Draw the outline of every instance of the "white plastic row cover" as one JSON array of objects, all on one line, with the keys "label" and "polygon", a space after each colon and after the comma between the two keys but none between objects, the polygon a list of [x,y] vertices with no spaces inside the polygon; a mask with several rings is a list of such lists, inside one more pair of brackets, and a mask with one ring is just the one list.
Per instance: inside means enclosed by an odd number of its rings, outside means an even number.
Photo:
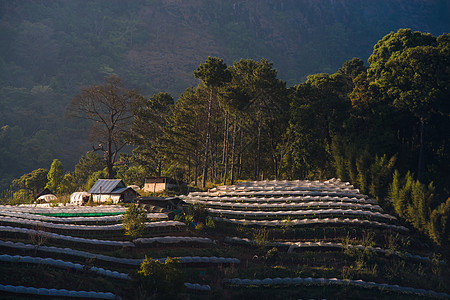
[{"label": "white plastic row cover", "polygon": [[320,185],[305,185],[301,186],[289,185],[261,185],[259,186],[250,186],[228,187],[221,186],[209,190],[210,192],[223,191],[237,191],[241,192],[252,191],[311,191],[332,192],[341,191],[353,193],[359,193],[359,190],[349,186]]},{"label": "white plastic row cover", "polygon": [[105,240],[89,239],[64,235],[43,231],[24,228],[7,226],[0,226],[0,232],[13,232],[29,234],[38,235],[44,235],[50,238],[70,241],[70,242],[101,245],[119,246],[124,247],[135,247],[134,243],[125,241],[117,241]]},{"label": "white plastic row cover", "polygon": [[430,290],[419,289],[408,287],[403,287],[396,285],[382,284],[371,282],[367,282],[360,280],[339,279],[335,278],[328,279],[322,278],[299,278],[301,277],[294,278],[290,278],[266,278],[262,280],[256,279],[255,280],[234,278],[232,279],[224,279],[224,283],[226,283],[238,286],[247,286],[254,285],[258,286],[263,285],[263,286],[272,285],[350,285],[368,288],[375,288],[403,293],[435,297],[450,298],[449,294],[441,292],[437,292]]},{"label": "white plastic row cover", "polygon": [[120,212],[124,213],[126,211],[126,207],[116,205],[96,206],[70,206],[48,207],[43,208],[41,207],[36,207],[33,205],[21,205],[17,206],[7,205],[0,205],[0,211],[15,211],[20,212],[39,213],[44,214],[67,213],[116,213]]},{"label": "white plastic row cover", "polygon": [[[53,266],[59,268],[69,268],[78,270],[82,270],[85,266],[75,263],[52,259],[53,258],[47,258],[24,256],[18,256],[20,255],[13,256],[5,254],[0,255],[0,261],[7,262],[21,263],[40,264],[48,265]],[[131,279],[129,275],[124,273],[120,273],[116,271],[106,270],[102,268],[90,267],[89,270],[98,274],[109,277],[120,279],[127,279],[127,280]]]},{"label": "white plastic row cover", "polygon": [[250,181],[239,182],[234,185],[228,185],[220,186],[210,189],[213,190],[226,190],[231,189],[254,188],[283,188],[281,187],[290,188],[313,188],[317,187],[340,188],[344,188],[353,189],[353,185],[348,182],[343,182],[338,179],[333,179],[323,182],[319,181],[299,180],[282,180],[284,181],[276,180]]},{"label": "white plastic row cover", "polygon": [[183,284],[187,287],[186,288],[195,290],[204,291],[211,291],[211,289],[209,285],[201,285],[197,283],[195,284],[189,283],[187,282]]},{"label": "white plastic row cover", "polygon": [[122,216],[118,215],[112,216],[90,217],[58,217],[38,215],[29,213],[25,213],[10,211],[0,211],[0,215],[20,218],[34,220],[46,221],[63,223],[86,222],[116,222],[121,220]]},{"label": "white plastic row cover", "polygon": [[208,201],[193,199],[186,199],[185,202],[192,204],[202,204],[208,206],[217,206],[235,208],[251,208],[263,210],[265,209],[294,208],[303,209],[301,208],[322,207],[344,207],[354,209],[367,209],[371,210],[382,211],[382,209],[379,205],[350,203],[346,202],[339,202],[327,201],[329,202],[319,201],[304,202],[298,203],[294,202],[286,203],[285,202],[281,203],[277,202],[273,203],[251,203],[229,202],[220,202]]},{"label": "white plastic row cover", "polygon": [[[89,225],[67,224],[59,224],[44,222],[36,220],[31,220],[5,216],[0,216],[0,221],[4,222],[20,224],[25,224],[35,226],[41,226],[41,227],[58,229],[67,230],[72,230],[95,231],[108,231],[123,230],[122,224],[102,225]],[[180,226],[185,226],[184,222],[174,221],[159,221],[157,222],[147,222],[146,225],[149,228],[163,227]]]},{"label": "white plastic row cover", "polygon": [[75,291],[63,289],[52,289],[29,287],[20,286],[4,285],[0,284],[0,291],[12,293],[16,293],[32,295],[47,296],[55,296],[77,298],[102,299],[113,299],[117,300],[121,299],[120,297],[108,292],[82,291]]},{"label": "white plastic row cover", "polygon": [[181,257],[179,258],[181,263],[219,263],[217,264],[226,263],[240,263],[240,260],[236,258],[232,258],[216,257],[212,256],[214,257]]},{"label": "white plastic row cover", "polygon": [[243,211],[222,209],[206,208],[209,212],[222,215],[223,214],[227,215],[244,216],[265,217],[272,216],[270,217],[283,216],[293,216],[312,215],[327,214],[342,215],[346,214],[355,215],[362,215],[383,218],[391,220],[396,220],[395,217],[388,214],[383,214],[379,212],[375,212],[362,210],[342,209],[328,209],[306,210],[284,211]]},{"label": "white plastic row cover", "polygon": [[[397,225],[388,224],[380,222],[367,220],[353,219],[345,218],[347,219],[333,218],[317,218],[313,219],[294,219],[290,221],[291,226],[301,225],[324,224],[335,224],[358,225],[365,225],[377,227],[387,228],[398,231],[409,231],[409,229],[403,226]],[[254,226],[252,225],[263,226],[280,226],[286,224],[286,220],[272,220],[268,221],[264,220],[234,219],[217,217],[212,218],[216,221],[221,221],[236,224],[243,225],[247,225]]]},{"label": "white plastic row cover", "polygon": [[[69,255],[81,257],[86,258],[95,258],[99,260],[130,265],[140,265],[144,259],[121,258],[92,253],[84,251],[76,250],[68,248],[61,248],[46,246],[39,246],[39,251],[52,253],[56,253]],[[214,257],[193,257],[188,256],[184,257],[178,257],[181,263],[240,263],[239,259],[235,258]],[[35,249],[35,246],[31,244],[17,243],[9,241],[4,241],[0,240],[0,246],[5,247],[27,250],[31,250]],[[154,259],[163,262],[167,259],[165,258],[161,258],[159,259]]]},{"label": "white plastic row cover", "polygon": [[239,191],[232,191],[204,192],[192,192],[187,196],[265,196],[288,195],[296,195],[300,196],[304,195],[317,196],[324,196],[345,197],[349,197],[366,198],[367,196],[354,192],[342,190],[321,192],[323,191],[311,191],[307,190],[299,191],[271,191],[273,190],[265,191]]},{"label": "white plastic row cover", "polygon": [[[330,248],[337,248],[342,249],[347,247],[362,250],[367,250],[372,251],[383,254],[394,255],[404,258],[418,260],[426,262],[431,262],[431,259],[428,257],[406,253],[398,251],[393,251],[388,249],[384,249],[380,247],[374,247],[368,246],[366,247],[360,244],[358,245],[343,245],[342,243],[324,242],[272,242],[268,245],[279,247],[289,247],[289,252],[295,249],[300,248],[315,248],[319,247]],[[255,241],[246,238],[230,237],[226,237],[225,242],[237,244],[252,245],[256,245]],[[439,263],[445,264],[444,259]]]},{"label": "white plastic row cover", "polygon": [[187,196],[179,197],[185,200],[213,201],[226,202],[236,202],[243,203],[247,202],[254,203],[274,203],[278,202],[285,203],[291,203],[318,201],[345,202],[367,204],[372,204],[376,205],[379,203],[374,199],[370,199],[351,197],[324,196],[299,196],[277,197],[241,197],[235,196],[231,197],[225,196],[206,196],[201,195],[193,196],[190,194]]},{"label": "white plastic row cover", "polygon": [[165,237],[144,238],[139,238],[134,240],[135,243],[147,244],[158,243],[168,243],[172,244],[175,243],[188,242],[193,243],[191,242],[198,243],[208,243],[206,244],[212,243],[212,240],[208,238],[200,237],[190,237],[170,236],[163,236]]},{"label": "white plastic row cover", "polygon": [[[25,213],[12,211],[4,211],[0,210],[0,215],[21,218],[25,219],[45,221],[63,223],[88,222],[118,222],[122,220],[123,216],[121,215],[108,216],[90,217],[58,217],[38,215],[29,213]],[[149,213],[146,218],[153,219],[166,219],[168,218],[167,214],[163,213]]]}]

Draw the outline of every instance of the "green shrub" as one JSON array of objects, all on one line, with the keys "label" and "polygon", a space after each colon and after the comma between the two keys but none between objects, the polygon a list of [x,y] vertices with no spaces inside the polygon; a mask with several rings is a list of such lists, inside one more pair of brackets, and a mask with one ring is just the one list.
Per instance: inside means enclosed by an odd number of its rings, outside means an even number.
[{"label": "green shrub", "polygon": [[203,223],[199,223],[195,226],[195,230],[199,231],[203,231],[204,229],[204,224]]},{"label": "green shrub", "polygon": [[184,281],[183,274],[181,270],[181,264],[179,260],[175,258],[167,257],[164,263],[146,257],[142,263],[139,270],[136,275],[134,280],[135,284],[141,291],[143,290],[149,293],[156,299],[173,299],[182,290]]},{"label": "green shrub", "polygon": [[134,240],[137,237],[142,235],[145,231],[146,227],[145,223],[147,220],[147,214],[145,210],[134,205],[128,208],[122,218],[122,225],[125,230],[125,235],[131,236]]},{"label": "green shrub", "polygon": [[438,244],[442,246],[446,246],[450,245],[450,198],[448,198],[446,202],[442,204],[432,211],[431,216],[430,214],[429,230],[431,238]]},{"label": "green shrub", "polygon": [[214,220],[210,217],[209,216],[206,220],[206,227],[210,229],[214,229],[215,228],[215,224]]},{"label": "green shrub", "polygon": [[270,265],[274,265],[278,258],[278,249],[275,247],[274,247],[268,251],[265,256],[266,263]]},{"label": "green shrub", "polygon": [[259,228],[261,229],[256,229],[253,233],[253,238],[255,242],[258,247],[265,247],[268,243],[268,237],[269,231],[265,228]]}]

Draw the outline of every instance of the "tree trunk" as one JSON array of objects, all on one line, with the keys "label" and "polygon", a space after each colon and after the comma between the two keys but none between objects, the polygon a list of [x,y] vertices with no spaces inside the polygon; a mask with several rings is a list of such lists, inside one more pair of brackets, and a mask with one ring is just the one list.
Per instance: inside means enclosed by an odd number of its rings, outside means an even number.
[{"label": "tree trunk", "polygon": [[189,185],[191,181],[190,175],[191,177],[191,153],[189,150],[188,157],[188,170],[187,181]]},{"label": "tree trunk", "polygon": [[240,138],[239,151],[239,155],[238,162],[239,160],[238,166],[239,164],[238,170],[238,174],[237,172],[238,177],[236,178],[241,178],[242,166],[242,154],[243,148],[242,150],[243,140],[243,134],[241,130],[240,134]]},{"label": "tree trunk", "polygon": [[210,94],[208,106],[207,125],[206,143],[205,147],[204,160],[203,170],[202,187],[204,190],[206,187],[207,173],[207,169],[208,157],[210,145],[211,116],[212,104],[212,87],[210,90]]},{"label": "tree trunk", "polygon": [[161,160],[162,159],[158,158],[158,177],[161,177],[162,171],[162,165]]},{"label": "tree trunk", "polygon": [[198,155],[198,151],[195,150],[194,165],[194,186],[197,186],[198,184],[198,172],[199,162]]},{"label": "tree trunk", "polygon": [[108,174],[108,179],[112,179],[114,177],[113,170],[114,160],[113,162],[112,145],[112,139],[110,136],[108,139],[107,150],[107,152],[103,154],[105,154],[105,158],[107,166]]},{"label": "tree trunk", "polygon": [[232,141],[231,166],[231,170],[230,174],[231,178],[231,185],[235,184],[234,183],[235,175],[234,171],[235,167],[235,159],[236,141],[236,130],[237,116],[235,116],[234,124],[233,127],[233,131],[232,136],[233,134]]},{"label": "tree trunk", "polygon": [[228,120],[228,112],[226,112],[225,115],[225,129],[224,138],[223,157],[223,166],[224,164],[223,171],[223,184],[225,185],[227,181],[228,169],[228,142],[229,136],[228,138],[229,132],[228,125],[229,127]]},{"label": "tree trunk", "polygon": [[270,135],[271,147],[273,163],[273,169],[276,181],[277,179],[278,181],[278,159],[276,151],[276,144],[275,139],[274,124],[270,124],[273,126],[270,126]]},{"label": "tree trunk", "polygon": [[259,180],[260,170],[260,161],[261,143],[261,120],[259,120],[258,122],[258,126],[257,145],[257,149],[255,167],[255,179],[256,181]]},{"label": "tree trunk", "polygon": [[425,121],[423,117],[421,117],[420,120],[420,147],[418,160],[417,175],[417,180],[421,181],[420,180],[422,171],[423,159],[423,139],[424,133]]}]

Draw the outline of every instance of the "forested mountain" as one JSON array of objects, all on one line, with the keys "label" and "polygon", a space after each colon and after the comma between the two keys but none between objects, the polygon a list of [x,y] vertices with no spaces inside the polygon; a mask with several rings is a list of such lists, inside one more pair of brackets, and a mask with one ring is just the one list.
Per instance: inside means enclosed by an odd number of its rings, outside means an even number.
[{"label": "forested mountain", "polygon": [[222,1],[214,0],[178,1],[174,0],[158,1],[85,1],[81,0],[51,1],[21,1],[0,1],[0,188],[6,188],[14,178],[39,167],[48,168],[54,158],[59,158],[67,169],[72,169],[78,159],[90,149],[86,122],[66,118],[66,107],[83,86],[102,82],[104,77],[115,75],[121,78],[127,87],[137,89],[147,98],[159,92],[169,92],[176,100],[185,89],[200,82],[194,76],[194,70],[210,56],[222,57],[229,66],[241,59],[268,60],[278,72],[278,78],[291,87],[305,81],[307,75],[324,72],[332,74],[346,61],[354,57],[366,60],[372,52],[374,44],[389,32],[402,28],[410,28],[438,36],[450,28],[450,6],[446,0],[371,1],[355,0],[343,1],[281,0]]}]

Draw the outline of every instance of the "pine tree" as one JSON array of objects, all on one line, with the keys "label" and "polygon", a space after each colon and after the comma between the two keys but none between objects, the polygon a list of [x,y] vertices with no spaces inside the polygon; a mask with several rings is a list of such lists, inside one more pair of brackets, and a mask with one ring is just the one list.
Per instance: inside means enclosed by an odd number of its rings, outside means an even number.
[{"label": "pine tree", "polygon": [[51,165],[49,172],[48,171],[47,177],[48,181],[46,187],[47,188],[54,192],[59,192],[59,187],[64,177],[64,168],[62,164],[58,159],[54,159]]}]

